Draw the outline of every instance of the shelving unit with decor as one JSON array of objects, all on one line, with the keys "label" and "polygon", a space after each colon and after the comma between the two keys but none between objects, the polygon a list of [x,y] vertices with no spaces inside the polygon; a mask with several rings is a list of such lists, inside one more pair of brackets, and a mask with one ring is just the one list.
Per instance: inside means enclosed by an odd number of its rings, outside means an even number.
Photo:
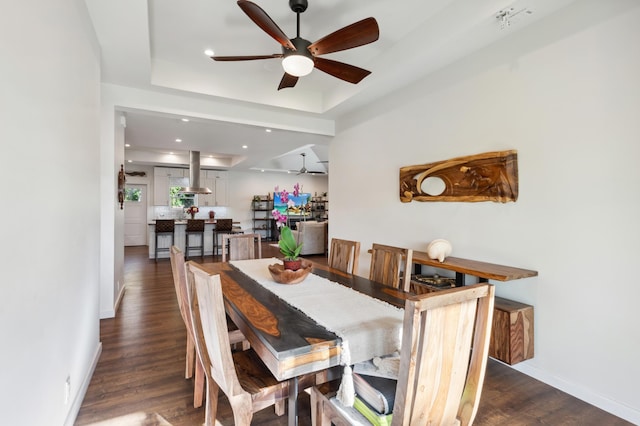
[{"label": "shelving unit with decor", "polygon": [[311,217],[317,221],[328,220],[328,200],[324,197],[312,197],[310,201],[311,209]]},{"label": "shelving unit with decor", "polygon": [[253,232],[261,234],[263,240],[267,241],[271,241],[275,239],[274,228],[274,221],[272,216],[273,204],[273,200],[267,195],[255,195],[252,200],[253,226]]}]

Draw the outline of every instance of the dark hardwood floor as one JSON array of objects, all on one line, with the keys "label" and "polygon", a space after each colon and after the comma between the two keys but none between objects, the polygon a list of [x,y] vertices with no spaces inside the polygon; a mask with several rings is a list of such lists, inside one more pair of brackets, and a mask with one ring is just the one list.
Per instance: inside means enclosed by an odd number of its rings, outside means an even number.
[{"label": "dark hardwood floor", "polygon": [[[75,425],[107,425],[112,426],[163,425],[182,426],[201,425],[204,421],[204,408],[193,409],[193,381],[184,379],[186,332],[178,309],[169,259],[156,262],[148,259],[148,247],[126,247],[125,252],[125,293],[116,318],[101,320],[102,354],[77,418]],[[627,425],[631,424],[493,360],[489,359],[484,388],[476,425]],[[287,425],[287,416],[276,417],[272,407],[255,414],[253,425]],[[220,425],[233,425],[233,419],[226,397],[221,393],[219,400],[218,421]],[[310,418],[307,393],[301,393],[300,426],[310,425]],[[263,257],[279,256],[277,249],[264,243]],[[313,260],[326,263],[326,257],[308,257]],[[205,256],[205,263],[220,260]]]}]

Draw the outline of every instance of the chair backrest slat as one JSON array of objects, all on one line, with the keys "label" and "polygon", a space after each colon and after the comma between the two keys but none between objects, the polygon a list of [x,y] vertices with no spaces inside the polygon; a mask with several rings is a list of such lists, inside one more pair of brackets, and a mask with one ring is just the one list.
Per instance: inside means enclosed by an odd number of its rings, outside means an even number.
[{"label": "chair backrest slat", "polygon": [[187,221],[186,228],[186,232],[204,232],[205,226],[205,220],[203,219],[188,219]]},{"label": "chair backrest slat", "polygon": [[185,273],[185,263],[184,254],[177,246],[171,246],[170,251],[170,257],[175,289],[181,315],[190,336],[194,336],[192,325],[191,316],[191,312],[189,304],[189,294],[191,290],[188,285],[187,279]]},{"label": "chair backrest slat", "polygon": [[233,227],[233,219],[216,219],[215,227],[215,231],[219,233],[232,231]]},{"label": "chair backrest slat", "polygon": [[360,242],[340,239],[336,238],[332,238],[330,248],[328,264],[331,267],[350,274],[357,274],[360,251]]},{"label": "chair backrest slat", "polygon": [[173,219],[157,219],[155,223],[155,232],[157,233],[174,232],[175,226],[175,220]]},{"label": "chair backrest slat", "polygon": [[[256,233],[257,234],[225,234],[222,238],[222,261],[225,262],[228,260],[241,260],[262,258],[261,235]],[[223,248],[229,245],[229,255],[228,257],[225,249]]]},{"label": "chair backrest slat", "polygon": [[369,278],[374,281],[399,289],[402,280],[402,290],[409,291],[410,287],[410,282],[413,250],[373,243],[372,247],[370,273]]}]

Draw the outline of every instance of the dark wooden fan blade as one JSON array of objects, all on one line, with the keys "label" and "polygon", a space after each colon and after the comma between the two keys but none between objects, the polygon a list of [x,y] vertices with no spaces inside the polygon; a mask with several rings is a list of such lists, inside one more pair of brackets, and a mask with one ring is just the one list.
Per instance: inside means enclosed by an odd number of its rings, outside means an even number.
[{"label": "dark wooden fan blade", "polygon": [[256,60],[267,59],[278,58],[282,58],[284,54],[274,54],[270,55],[265,55],[243,56],[212,56],[211,59],[218,61],[239,61]]},{"label": "dark wooden fan blade", "polygon": [[291,74],[284,73],[283,77],[278,87],[278,91],[284,88],[291,88],[295,86],[298,80],[298,77],[290,75]]},{"label": "dark wooden fan blade", "polygon": [[265,11],[253,2],[246,0],[238,0],[237,3],[240,7],[250,18],[257,25],[270,36],[277,41],[283,46],[294,51],[297,50],[286,35],[268,15]]},{"label": "dark wooden fan blade", "polygon": [[370,71],[348,64],[324,58],[315,57],[315,68],[345,81],[355,84],[359,83],[363,79],[371,73]]},{"label": "dark wooden fan blade", "polygon": [[375,18],[370,17],[345,27],[332,33],[313,43],[308,47],[309,51],[315,56],[344,50],[368,44],[378,40],[379,36],[379,28]]}]

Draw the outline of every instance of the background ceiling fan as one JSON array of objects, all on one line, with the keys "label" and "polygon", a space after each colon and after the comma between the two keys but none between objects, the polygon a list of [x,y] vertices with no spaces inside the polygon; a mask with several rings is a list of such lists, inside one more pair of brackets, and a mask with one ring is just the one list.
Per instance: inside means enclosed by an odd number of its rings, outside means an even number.
[{"label": "background ceiling fan", "polygon": [[312,171],[307,169],[306,166],[306,153],[302,153],[300,154],[302,157],[303,161],[302,168],[299,170],[291,170],[291,172],[297,172],[298,175],[303,174],[318,174],[322,175],[326,174],[326,172],[320,171]]},{"label": "background ceiling fan", "polygon": [[376,20],[371,17],[362,20],[338,30],[312,43],[300,37],[300,14],[306,10],[308,5],[307,0],[289,0],[290,9],[297,14],[297,34],[295,38],[289,39],[286,35],[268,15],[265,11],[253,2],[246,0],[238,0],[237,4],[262,30],[282,45],[282,53],[269,55],[241,56],[211,56],[214,61],[240,61],[279,58],[283,58],[282,62],[285,73],[279,85],[278,90],[295,86],[299,78],[310,73],[314,67],[335,77],[351,83],[356,84],[369,75],[370,71],[341,62],[319,57],[321,55],[340,51],[368,44],[377,40],[379,36],[379,28]]}]

